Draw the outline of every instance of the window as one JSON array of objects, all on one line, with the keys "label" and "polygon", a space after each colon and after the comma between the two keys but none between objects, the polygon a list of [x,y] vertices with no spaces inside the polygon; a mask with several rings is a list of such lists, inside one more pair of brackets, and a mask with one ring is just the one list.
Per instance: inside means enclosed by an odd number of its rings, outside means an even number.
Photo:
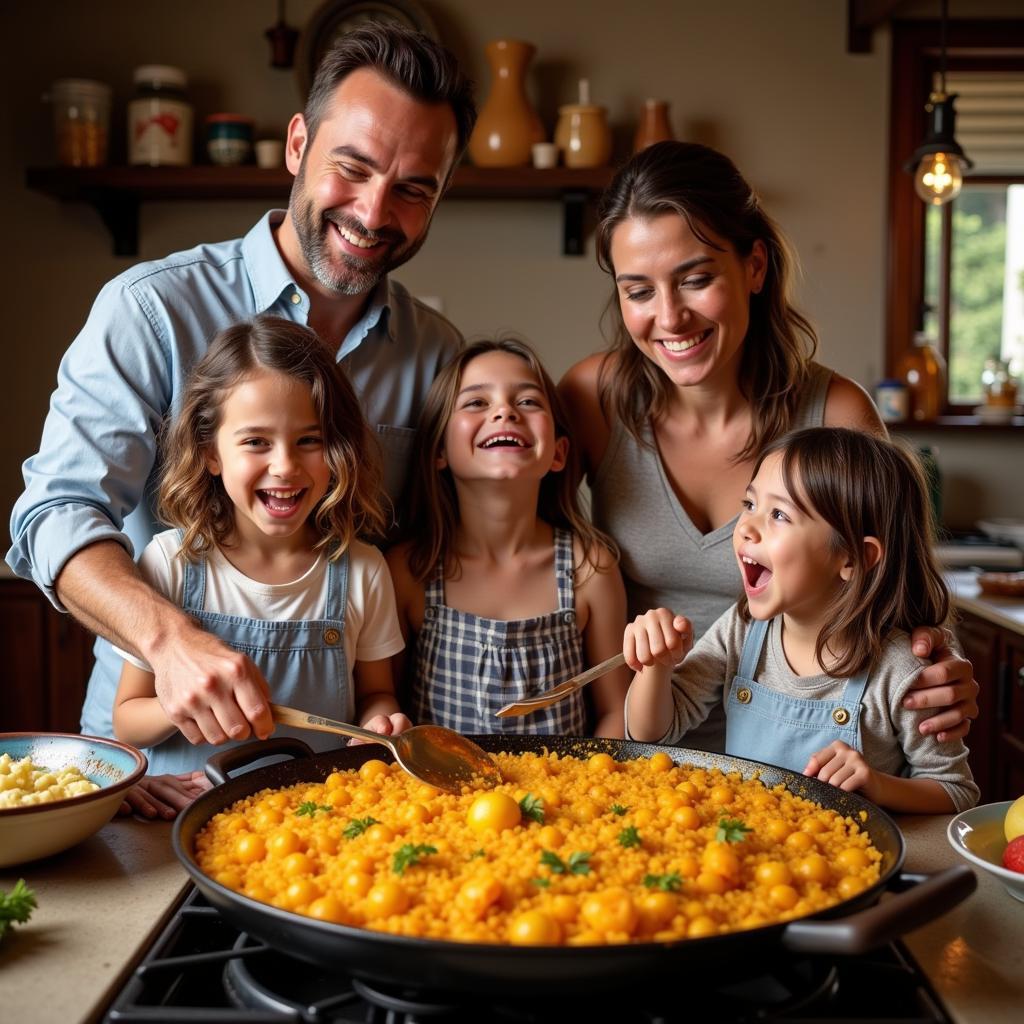
[{"label": "window", "polygon": [[894,23],[890,152],[890,264],[889,268],[887,366],[893,373],[917,331],[923,329],[947,357],[948,375],[946,413],[970,413],[982,398],[982,375],[995,359],[1010,362],[1018,372],[1024,371],[1024,22],[951,22],[948,27],[947,92],[957,94],[957,139],[975,164],[958,199],[942,207],[928,207],[917,198],[903,164],[924,136],[924,103],[936,82],[939,60],[938,23]]}]

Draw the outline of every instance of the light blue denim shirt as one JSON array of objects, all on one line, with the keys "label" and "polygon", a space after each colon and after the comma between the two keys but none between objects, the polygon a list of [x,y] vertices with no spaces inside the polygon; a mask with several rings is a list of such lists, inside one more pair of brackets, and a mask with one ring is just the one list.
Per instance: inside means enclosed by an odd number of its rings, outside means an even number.
[{"label": "light blue denim shirt", "polygon": [[[201,246],[134,267],[109,282],[98,295],[86,323],[62,359],[38,451],[23,466],[26,489],[13,507],[8,565],[20,576],[34,580],[59,609],[53,582],[66,562],[79,550],[100,540],[115,539],[134,555],[141,552],[157,530],[153,506],[156,489],[157,433],[166,415],[178,412],[184,379],[216,334],[226,326],[265,312],[306,324],[310,300],[294,280],[277,249],[272,230],[284,217],[284,211],[270,211],[243,238]],[[365,314],[341,341],[338,356],[383,447],[387,493],[397,498],[404,483],[415,425],[430,383],[462,343],[459,333],[443,316],[411,297],[400,283],[385,278],[371,295]],[[111,712],[121,661],[107,642],[100,639],[82,718],[83,733],[112,736]]]}]

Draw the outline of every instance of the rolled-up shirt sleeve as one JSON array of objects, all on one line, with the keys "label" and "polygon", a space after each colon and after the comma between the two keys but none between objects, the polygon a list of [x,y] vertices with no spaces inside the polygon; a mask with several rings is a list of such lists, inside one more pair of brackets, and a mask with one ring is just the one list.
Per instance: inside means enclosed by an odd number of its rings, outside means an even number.
[{"label": "rolled-up shirt sleeve", "polygon": [[54,590],[54,582],[68,560],[81,549],[98,541],[115,540],[132,555],[132,543],[124,532],[125,517],[140,505],[154,466],[157,434],[171,397],[171,361],[166,340],[159,336],[156,317],[121,279],[114,279],[99,294],[83,328],[62,359],[38,451],[23,464],[25,489],[12,510],[11,524],[12,545],[6,559],[17,575],[34,580],[56,607],[62,609]]}]

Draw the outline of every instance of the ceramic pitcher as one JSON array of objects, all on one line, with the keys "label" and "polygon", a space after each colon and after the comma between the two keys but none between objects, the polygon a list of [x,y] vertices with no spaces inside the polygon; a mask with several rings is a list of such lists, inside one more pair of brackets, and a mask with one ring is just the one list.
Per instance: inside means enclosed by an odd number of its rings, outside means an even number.
[{"label": "ceramic pitcher", "polygon": [[485,51],[493,74],[491,91],[481,110],[468,146],[470,157],[476,165],[483,167],[508,167],[525,165],[530,162],[532,144],[545,140],[543,125],[527,97],[525,87],[526,69],[535,52],[535,47],[527,42],[512,40],[498,40],[486,44]]},{"label": "ceramic pitcher", "polygon": [[668,105],[666,101],[649,98],[644,102],[634,139],[634,154],[657,142],[674,139],[668,113]]}]

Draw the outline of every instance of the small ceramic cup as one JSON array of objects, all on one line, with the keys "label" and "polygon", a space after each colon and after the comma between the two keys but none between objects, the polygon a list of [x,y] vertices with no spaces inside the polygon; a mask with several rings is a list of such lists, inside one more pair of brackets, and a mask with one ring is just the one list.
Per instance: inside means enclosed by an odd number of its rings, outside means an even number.
[{"label": "small ceramic cup", "polygon": [[276,139],[262,139],[255,143],[256,162],[259,167],[267,169],[283,166],[284,156],[284,141]]},{"label": "small ceramic cup", "polygon": [[543,169],[549,169],[557,166],[559,155],[559,148],[554,142],[540,142],[532,145],[532,160],[534,168]]},{"label": "small ceramic cup", "polygon": [[212,163],[223,166],[240,165],[251,159],[252,149],[252,120],[241,115],[230,113],[211,114],[206,119],[207,152]]}]

